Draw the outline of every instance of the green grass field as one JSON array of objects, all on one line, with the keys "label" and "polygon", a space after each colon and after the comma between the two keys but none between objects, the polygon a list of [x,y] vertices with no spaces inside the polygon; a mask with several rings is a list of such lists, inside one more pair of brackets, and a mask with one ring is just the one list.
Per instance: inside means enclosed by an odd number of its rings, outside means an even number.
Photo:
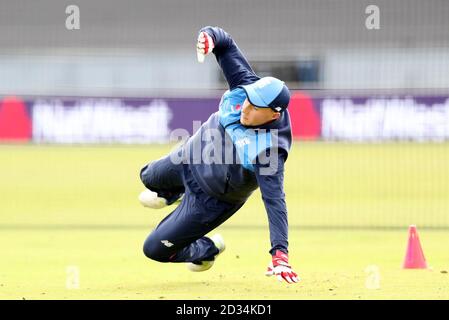
[{"label": "green grass field", "polygon": [[[449,299],[449,144],[347,144],[301,143],[294,146],[287,163],[285,182],[290,224],[290,261],[302,279],[298,285],[283,284],[263,275],[269,259],[269,238],[266,214],[258,191],[238,213],[218,229],[227,241],[227,248],[210,271],[192,274],[181,264],[162,264],[150,261],[142,254],[142,244],[148,233],[171,210],[153,211],[141,207],[136,198],[142,188],[137,174],[144,163],[162,156],[171,149],[167,146],[93,146],[85,147],[0,145],[0,299],[402,299]],[[409,224],[417,224],[430,270],[402,270]],[[66,288],[74,275],[66,271],[71,265],[79,269],[79,289]],[[379,269],[379,288],[373,289],[368,285],[373,277],[373,265]]]}]

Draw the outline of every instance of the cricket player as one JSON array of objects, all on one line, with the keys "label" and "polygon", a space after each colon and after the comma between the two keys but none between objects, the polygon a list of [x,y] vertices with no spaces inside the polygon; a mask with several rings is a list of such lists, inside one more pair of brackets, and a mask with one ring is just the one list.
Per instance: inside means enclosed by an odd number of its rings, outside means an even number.
[{"label": "cricket player", "polygon": [[288,224],[286,203],[283,188],[284,164],[287,159],[292,141],[290,119],[287,109],[290,99],[290,93],[284,82],[272,77],[261,78],[256,75],[231,36],[219,27],[205,27],[200,30],[197,42],[198,59],[201,63],[206,55],[213,53],[230,87],[222,96],[218,111],[212,114],[199,130],[180,147],[161,159],[151,162],[141,169],[140,178],[146,188],[139,196],[140,202],[146,207],[155,209],[179,203],[175,209],[166,217],[146,239],[143,250],[146,257],[160,262],[187,263],[190,271],[204,271],[210,268],[219,254],[226,250],[224,241],[220,234],[209,237],[204,236],[223,223],[242,207],[252,193],[259,187],[268,217],[271,243],[270,253],[272,257],[266,276],[276,275],[279,281],[295,283],[300,279],[288,263]]}]

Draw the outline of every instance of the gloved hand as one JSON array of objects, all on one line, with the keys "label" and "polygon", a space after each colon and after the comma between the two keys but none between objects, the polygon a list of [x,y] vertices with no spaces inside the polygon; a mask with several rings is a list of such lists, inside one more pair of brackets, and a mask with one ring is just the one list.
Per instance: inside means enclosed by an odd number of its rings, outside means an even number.
[{"label": "gloved hand", "polygon": [[289,283],[296,283],[299,281],[299,277],[297,275],[292,269],[288,262],[288,255],[283,252],[279,250],[276,250],[275,255],[272,256],[272,261],[269,265],[265,274],[267,276],[271,276],[276,275],[277,279],[282,282],[283,280]]},{"label": "gloved hand", "polygon": [[212,37],[204,31],[199,34],[197,42],[197,54],[198,62],[202,63],[203,61],[204,63],[205,56],[211,52],[213,52],[212,51],[214,47],[214,43]]}]

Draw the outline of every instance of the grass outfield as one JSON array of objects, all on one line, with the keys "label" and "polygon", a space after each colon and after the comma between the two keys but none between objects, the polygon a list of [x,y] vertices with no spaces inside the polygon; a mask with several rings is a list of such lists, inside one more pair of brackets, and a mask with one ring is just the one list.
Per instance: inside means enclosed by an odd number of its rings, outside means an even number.
[{"label": "grass outfield", "polygon": [[[150,261],[142,253],[142,244],[146,236],[169,210],[153,211],[141,207],[136,200],[142,188],[137,174],[144,162],[163,156],[171,148],[163,146],[70,147],[0,145],[0,245],[2,256],[0,262],[0,299],[301,299],[449,299],[449,167],[449,144],[384,144],[374,145],[303,143],[295,145],[288,161],[285,181],[290,223],[290,260],[302,279],[298,285],[279,283],[262,275],[270,258],[268,254],[269,242],[266,214],[258,191],[240,211],[219,229],[227,243],[227,249],[210,271],[196,274],[188,272],[183,264],[162,264]],[[432,270],[401,270],[407,240],[408,224],[417,224],[424,250]],[[79,289],[66,289],[68,266],[76,266],[80,272]],[[366,288],[374,276],[372,266],[378,267],[380,278],[379,289]]]}]

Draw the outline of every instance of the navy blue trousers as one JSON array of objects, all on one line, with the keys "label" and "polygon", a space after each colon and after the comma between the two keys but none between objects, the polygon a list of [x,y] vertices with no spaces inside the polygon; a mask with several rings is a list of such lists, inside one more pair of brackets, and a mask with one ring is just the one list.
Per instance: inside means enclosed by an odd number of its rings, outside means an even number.
[{"label": "navy blue trousers", "polygon": [[161,262],[197,262],[213,260],[218,251],[212,240],[205,235],[220,225],[240,209],[243,204],[232,204],[221,201],[203,192],[194,179],[187,165],[174,165],[168,156],[147,164],[140,172],[140,176],[143,183],[147,188],[166,198],[184,192],[184,196],[181,202],[168,216],[164,218],[145,240],[143,249],[144,253],[148,258]]}]

